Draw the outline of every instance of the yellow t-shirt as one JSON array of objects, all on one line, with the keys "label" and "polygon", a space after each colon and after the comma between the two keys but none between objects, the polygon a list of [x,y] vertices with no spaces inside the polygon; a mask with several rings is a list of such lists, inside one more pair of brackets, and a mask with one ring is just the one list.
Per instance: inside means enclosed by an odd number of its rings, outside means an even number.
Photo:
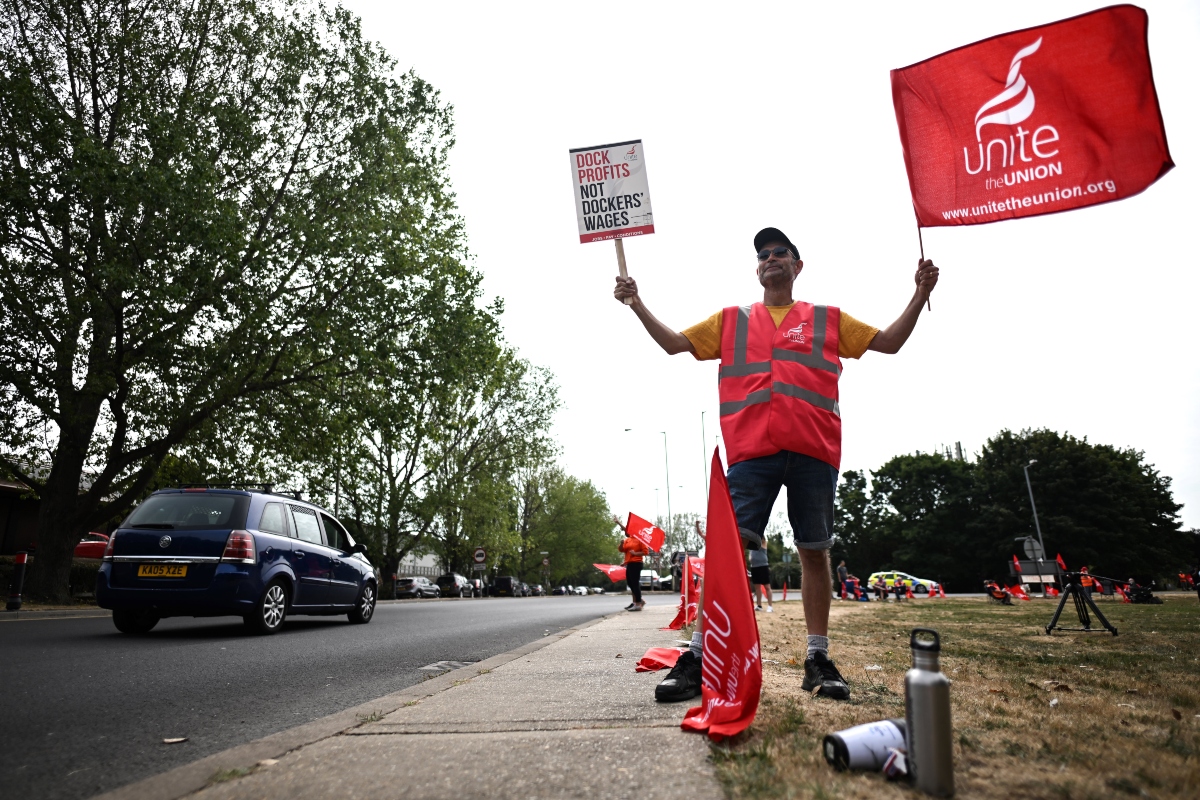
[{"label": "yellow t-shirt", "polygon": [[[721,356],[721,334],[723,315],[722,311],[681,332],[691,342],[697,360],[718,360]],[[839,357],[856,359],[862,356],[879,330],[854,318],[842,311],[839,318]],[[777,328],[795,303],[784,306],[767,306]]]}]

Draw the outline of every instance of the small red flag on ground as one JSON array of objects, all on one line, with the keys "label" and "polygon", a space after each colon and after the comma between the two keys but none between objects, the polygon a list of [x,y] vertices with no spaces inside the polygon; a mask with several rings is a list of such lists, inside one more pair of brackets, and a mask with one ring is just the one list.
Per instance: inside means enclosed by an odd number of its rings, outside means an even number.
[{"label": "small red flag on ground", "polygon": [[1015,584],[1017,585],[1008,588],[1009,592],[1015,597],[1022,600],[1031,601],[1028,595],[1024,590],[1020,583]]},{"label": "small red flag on ground", "polygon": [[647,672],[656,671],[666,668],[674,668],[680,656],[686,650],[678,648],[660,648],[656,647],[649,649],[643,657],[636,663],[635,672]]},{"label": "small red flag on ground", "polygon": [[1046,25],[1000,35],[953,50],[891,73],[894,104],[918,226],[968,225],[1063,211],[1130,197],[1146,189],[1174,166],[1169,152],[1151,69],[1147,38],[1147,12],[1133,5],[1117,5]]},{"label": "small red flag on ground", "polygon": [[1022,574],[1022,570],[1018,559],[1017,556],[1013,555],[1012,558],[1015,569],[1018,574]]},{"label": "small red flag on ground", "polygon": [[687,712],[681,725],[685,730],[706,731],[713,742],[737,734],[749,726],[755,718],[762,684],[762,665],[757,624],[746,582],[746,568],[736,519],[718,450],[713,453],[706,531],[706,559],[712,557],[713,576],[706,578],[703,623],[702,704]]},{"label": "small red flag on ground", "polygon": [[665,532],[656,526],[634,514],[629,513],[626,529],[628,535],[641,542],[654,552],[660,552],[665,539]]},{"label": "small red flag on ground", "polygon": [[1064,572],[1068,571],[1067,567],[1061,555],[1062,554],[1056,554],[1056,561],[1058,565]]},{"label": "small red flag on ground", "polygon": [[593,566],[606,574],[614,583],[625,579],[626,575],[626,568],[623,566],[594,563]]}]

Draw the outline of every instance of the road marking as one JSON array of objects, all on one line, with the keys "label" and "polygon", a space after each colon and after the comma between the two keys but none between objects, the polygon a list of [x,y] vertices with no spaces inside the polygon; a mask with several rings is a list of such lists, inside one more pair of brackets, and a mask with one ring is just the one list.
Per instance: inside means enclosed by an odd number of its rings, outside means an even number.
[{"label": "road marking", "polygon": [[418,668],[423,671],[436,672],[445,672],[469,666],[477,662],[467,662],[461,661],[444,660]]}]

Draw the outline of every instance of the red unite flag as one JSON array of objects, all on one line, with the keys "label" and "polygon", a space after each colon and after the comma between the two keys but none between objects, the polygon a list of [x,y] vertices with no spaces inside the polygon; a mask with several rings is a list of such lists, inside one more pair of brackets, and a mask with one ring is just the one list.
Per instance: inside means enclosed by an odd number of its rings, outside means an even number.
[{"label": "red unite flag", "polygon": [[1064,572],[1068,571],[1067,567],[1061,555],[1062,554],[1056,554],[1056,561],[1058,565]]},{"label": "red unite flag", "polygon": [[995,36],[891,72],[894,105],[918,224],[925,227],[978,224],[1063,211],[1130,197],[1145,190],[1174,166],[1168,148],[1149,59],[1146,11],[1131,5],[1117,5],[1046,25]]},{"label": "red unite flag", "polygon": [[693,575],[692,558],[687,556],[681,572],[681,596],[679,608],[676,616],[664,630],[678,630],[687,625],[692,624],[695,620],[698,607],[699,593],[697,578]]},{"label": "red unite flag", "polygon": [[628,535],[638,540],[655,552],[660,552],[665,539],[665,532],[656,526],[632,513],[628,517],[626,529]]},{"label": "red unite flag", "polygon": [[762,684],[762,665],[757,624],[746,582],[746,568],[736,519],[718,450],[714,451],[707,514],[705,559],[712,557],[713,575],[705,580],[705,597],[702,612],[703,645],[702,704],[688,711],[681,725],[685,730],[706,731],[713,742],[737,734],[749,726],[755,718]]},{"label": "red unite flag", "polygon": [[1021,574],[1022,570],[1018,558],[1013,554],[1012,558],[1015,570],[1017,574]]},{"label": "red unite flag", "polygon": [[623,566],[594,563],[593,566],[606,574],[614,583],[625,579],[626,575],[626,568]]}]

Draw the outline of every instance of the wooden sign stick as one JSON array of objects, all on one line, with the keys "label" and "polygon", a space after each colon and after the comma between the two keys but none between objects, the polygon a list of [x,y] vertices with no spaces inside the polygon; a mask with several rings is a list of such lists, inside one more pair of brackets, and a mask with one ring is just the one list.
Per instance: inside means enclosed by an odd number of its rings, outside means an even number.
[{"label": "wooden sign stick", "polygon": [[[620,277],[624,279],[628,277],[622,238],[615,238],[615,245]],[[623,302],[627,305],[632,305],[632,297],[626,297]]]}]

